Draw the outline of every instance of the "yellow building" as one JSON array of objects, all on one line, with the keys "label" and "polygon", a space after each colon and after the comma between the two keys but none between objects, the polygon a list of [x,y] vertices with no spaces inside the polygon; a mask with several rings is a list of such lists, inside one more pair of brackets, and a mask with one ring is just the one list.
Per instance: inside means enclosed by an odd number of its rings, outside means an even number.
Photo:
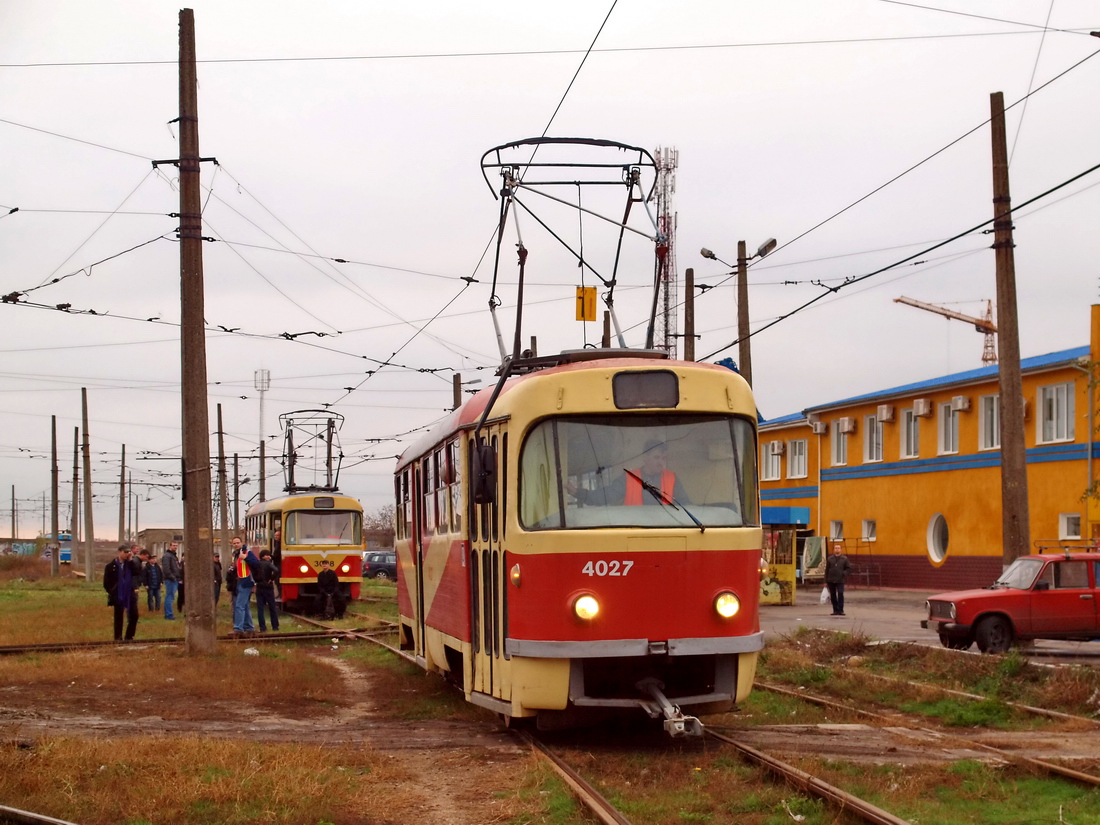
[{"label": "yellow building", "polygon": [[[1001,465],[997,366],[990,366],[823,404],[760,424],[761,498],[764,524],[799,526],[805,534],[841,539],[862,583],[930,589],[952,589],[990,584],[1002,571]],[[1100,500],[1083,495],[1095,481],[1095,387],[1089,384],[1100,363],[1100,306],[1091,307],[1090,345],[1021,360],[1031,541],[1035,549],[1100,536]]]}]

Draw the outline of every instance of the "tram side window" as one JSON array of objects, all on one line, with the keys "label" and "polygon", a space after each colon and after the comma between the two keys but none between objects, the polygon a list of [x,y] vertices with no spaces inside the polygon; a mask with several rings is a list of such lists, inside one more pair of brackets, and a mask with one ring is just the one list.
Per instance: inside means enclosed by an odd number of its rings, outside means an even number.
[{"label": "tram side window", "polygon": [[[499,514],[500,510],[498,503],[500,500],[500,492],[501,482],[505,472],[503,466],[498,461],[498,470],[496,478],[496,493],[493,498],[491,505],[491,519],[492,541],[499,541]],[[494,451],[499,455],[499,449],[498,440],[495,435],[492,439],[492,446]]]},{"label": "tram side window", "polygon": [[405,529],[405,517],[404,502],[402,496],[402,485],[404,477],[403,472],[394,477],[394,500],[395,522],[395,538],[402,539],[406,538]]},{"label": "tram side window", "polygon": [[435,509],[434,505],[435,489],[435,481],[430,456],[422,460],[422,471],[421,475],[423,512],[422,525],[425,530],[433,529],[435,524]]},{"label": "tram side window", "polygon": [[[477,506],[474,500],[474,496],[472,494],[467,497],[468,507],[468,521],[470,528],[470,535],[469,537],[471,541],[479,541],[478,529]],[[474,465],[474,460],[475,440],[471,438],[467,443],[467,452],[468,466],[472,468]]]},{"label": "tram side window", "polygon": [[451,522],[451,530],[455,533],[460,533],[462,528],[461,491],[461,462],[460,441],[456,439],[450,442],[447,446],[450,484],[449,491]]},{"label": "tram side window", "polygon": [[434,492],[435,514],[435,527],[437,533],[445,532],[449,529],[448,498],[446,489],[448,478],[446,459],[444,449],[441,447],[434,452],[433,457],[434,478],[436,483]]}]

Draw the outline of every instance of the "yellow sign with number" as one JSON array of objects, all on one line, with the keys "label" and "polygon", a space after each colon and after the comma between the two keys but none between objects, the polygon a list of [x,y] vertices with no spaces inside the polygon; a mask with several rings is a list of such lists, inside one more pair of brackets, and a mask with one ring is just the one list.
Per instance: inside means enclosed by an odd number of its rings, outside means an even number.
[{"label": "yellow sign with number", "polygon": [[595,287],[578,287],[576,291],[576,320],[581,321],[597,321],[597,291]]}]

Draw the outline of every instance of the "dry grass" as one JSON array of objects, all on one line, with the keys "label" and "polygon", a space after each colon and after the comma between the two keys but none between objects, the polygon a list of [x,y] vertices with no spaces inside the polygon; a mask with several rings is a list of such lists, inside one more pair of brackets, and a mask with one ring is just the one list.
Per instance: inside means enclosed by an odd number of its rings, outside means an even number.
[{"label": "dry grass", "polygon": [[400,788],[412,779],[391,761],[362,748],[292,747],[196,739],[141,738],[119,740],[45,739],[30,748],[0,747],[0,797],[9,805],[88,825],[207,823],[278,823],[282,825],[317,825],[320,821],[362,825],[415,821],[415,813],[408,808],[416,798]]},{"label": "dry grass", "polygon": [[211,657],[190,657],[181,650],[158,647],[139,649],[130,647],[0,658],[0,685],[36,686],[41,707],[94,710],[117,708],[120,694],[138,715],[154,714],[167,719],[200,719],[212,716],[211,702],[247,701],[254,706],[302,716],[312,716],[320,705],[347,704],[348,691],[337,670],[310,656],[308,651],[298,647],[264,648],[258,656],[243,656],[240,648],[228,648]]}]

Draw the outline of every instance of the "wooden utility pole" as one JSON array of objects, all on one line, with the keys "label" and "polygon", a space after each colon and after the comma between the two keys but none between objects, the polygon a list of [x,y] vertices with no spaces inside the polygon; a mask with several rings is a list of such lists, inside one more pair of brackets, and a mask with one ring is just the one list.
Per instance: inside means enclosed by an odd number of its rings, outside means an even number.
[{"label": "wooden utility pole", "polygon": [[462,405],[462,379],[461,374],[456,372],[453,377],[452,381],[453,399],[453,403],[452,410],[456,410]]},{"label": "wooden utility pole", "polygon": [[216,649],[213,582],[212,516],[207,379],[205,338],[200,167],[194,17],[192,9],[182,9],[179,14],[180,42],[179,65],[180,193],[181,356],[184,525],[184,545],[190,581],[194,582],[188,593],[186,620],[186,647],[189,653],[213,653]]},{"label": "wooden utility pole", "polygon": [[601,348],[611,348],[611,315],[610,311],[605,310],[603,314],[603,329],[601,341]]},{"label": "wooden utility pole", "polygon": [[51,557],[51,575],[58,576],[60,571],[59,564],[60,549],[59,528],[59,472],[57,442],[57,434],[56,415],[52,415],[51,420],[51,442],[52,446],[51,461],[51,493],[52,497],[51,516],[51,531],[53,547]]},{"label": "wooden utility pole", "polygon": [[125,451],[125,446],[123,443],[121,454],[121,464],[119,484],[120,495],[118,533],[118,541],[120,544],[127,541],[126,531],[125,527],[127,496],[127,489],[125,471],[126,466]]},{"label": "wooden utility pole", "polygon": [[685,273],[684,319],[684,361],[695,361],[695,326],[694,303],[694,273],[693,268],[686,268]]},{"label": "wooden utility pole", "polygon": [[84,538],[85,554],[85,573],[87,581],[95,581],[95,545],[92,500],[92,480],[90,450],[89,419],[86,387],[81,389],[82,402],[82,449],[84,480],[84,514],[85,534]]},{"label": "wooden utility pole", "polygon": [[74,427],[73,473],[72,480],[72,505],[70,539],[70,562],[72,569],[76,566],[79,529],[79,515],[80,511],[79,490],[79,439],[80,427]]},{"label": "wooden utility pole", "polygon": [[994,242],[996,269],[997,338],[999,369],[999,407],[1001,452],[1003,563],[1005,568],[1017,558],[1030,552],[1029,504],[1024,431],[1023,403],[1014,261],[1014,249],[1003,93],[997,92],[991,95],[991,119],[993,166]]},{"label": "wooden utility pole", "polygon": [[748,301],[747,268],[748,257],[745,241],[738,241],[737,272],[737,311],[739,355],[738,367],[741,375],[750,386],[752,385],[751,358],[751,347],[749,335],[749,312]]},{"label": "wooden utility pole", "polygon": [[225,454],[224,449],[223,421],[222,416],[222,405],[218,404],[216,408],[217,414],[217,434],[218,456],[217,470],[218,478],[218,496],[220,515],[220,546],[223,553],[227,553],[229,545],[228,510],[228,503]]}]

